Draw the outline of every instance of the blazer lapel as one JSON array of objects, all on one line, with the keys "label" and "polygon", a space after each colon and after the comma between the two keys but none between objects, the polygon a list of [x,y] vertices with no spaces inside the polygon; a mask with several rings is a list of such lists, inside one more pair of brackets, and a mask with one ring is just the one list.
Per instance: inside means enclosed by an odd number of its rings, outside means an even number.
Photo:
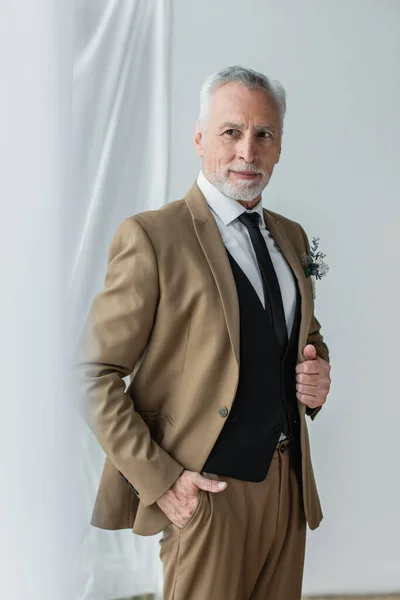
[{"label": "blazer lapel", "polygon": [[[226,251],[217,225],[210,209],[198,185],[195,181],[184,199],[192,215],[195,232],[212,272],[220,296],[228,332],[233,350],[238,366],[240,365],[240,339],[239,306],[236,286]],[[267,210],[263,208],[266,225],[293,271],[297,279],[301,298],[301,319],[298,349],[298,363],[303,361],[303,350],[307,340],[312,312],[312,292],[305,277],[300,257],[289,239],[281,223]]]},{"label": "blazer lapel", "polygon": [[211,269],[220,296],[228,332],[236,361],[239,368],[240,354],[239,342],[240,326],[239,306],[236,286],[229,261],[218,227],[205,199],[196,182],[195,182],[185,197],[186,202],[192,214],[194,227],[197,237]]},{"label": "blazer lapel", "polygon": [[268,211],[264,208],[264,215],[267,228],[272,235],[296,277],[298,284],[301,297],[301,320],[299,336],[298,353],[297,361],[301,363],[304,359],[303,354],[303,350],[307,340],[310,325],[310,321],[312,314],[312,293],[305,276],[300,257],[288,237],[281,223]]}]

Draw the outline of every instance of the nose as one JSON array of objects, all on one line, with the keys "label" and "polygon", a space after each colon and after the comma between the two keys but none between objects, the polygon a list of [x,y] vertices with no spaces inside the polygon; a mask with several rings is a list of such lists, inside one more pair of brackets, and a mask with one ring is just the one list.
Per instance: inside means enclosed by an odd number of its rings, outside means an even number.
[{"label": "nose", "polygon": [[256,152],[255,141],[253,137],[249,135],[249,136],[244,135],[239,142],[237,150],[238,152],[238,157],[248,163],[253,163],[256,157]]}]

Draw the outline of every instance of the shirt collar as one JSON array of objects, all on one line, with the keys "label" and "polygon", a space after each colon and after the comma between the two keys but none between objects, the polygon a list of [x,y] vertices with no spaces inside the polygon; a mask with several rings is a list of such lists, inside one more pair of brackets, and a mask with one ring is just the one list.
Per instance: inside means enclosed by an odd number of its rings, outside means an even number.
[{"label": "shirt collar", "polygon": [[261,198],[256,206],[249,210],[247,209],[234,199],[230,198],[217,189],[206,177],[201,170],[197,179],[197,183],[207,202],[210,208],[215,212],[225,225],[229,224],[240,216],[243,212],[257,212],[261,218],[261,227],[265,227],[263,208]]}]

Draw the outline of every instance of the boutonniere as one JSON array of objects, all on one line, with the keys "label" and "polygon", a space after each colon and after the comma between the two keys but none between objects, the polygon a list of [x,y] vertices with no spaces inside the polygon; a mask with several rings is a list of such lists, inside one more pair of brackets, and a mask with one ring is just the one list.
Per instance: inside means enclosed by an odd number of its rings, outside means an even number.
[{"label": "boutonniere", "polygon": [[318,243],[321,238],[312,238],[312,246],[309,254],[303,253],[301,257],[301,261],[303,266],[306,277],[311,277],[313,300],[316,296],[316,288],[315,283],[317,278],[319,280],[327,274],[329,270],[329,266],[322,260],[327,256],[321,252],[318,252]]}]

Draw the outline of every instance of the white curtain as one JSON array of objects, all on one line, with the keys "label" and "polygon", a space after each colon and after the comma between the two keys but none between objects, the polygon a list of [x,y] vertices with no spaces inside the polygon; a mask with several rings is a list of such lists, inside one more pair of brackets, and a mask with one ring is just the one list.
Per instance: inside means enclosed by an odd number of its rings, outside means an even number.
[{"label": "white curtain", "polygon": [[[75,0],[75,54],[73,88],[73,191],[65,227],[72,251],[69,288],[70,308],[69,330],[73,347],[79,334],[94,296],[103,286],[108,249],[116,228],[125,217],[145,210],[158,208],[166,202],[168,133],[168,64],[169,0]],[[104,453],[83,421],[79,426],[78,442],[82,459],[80,473],[85,505],[82,512],[78,557],[79,565],[76,600],[109,600],[145,593],[161,594],[161,565],[158,555],[158,536],[147,538],[135,536],[129,529],[113,533],[88,526],[104,460]]]},{"label": "white curtain", "polygon": [[1,417],[0,458],[1,487],[0,500],[0,566],[1,598],[16,600],[71,600],[69,573],[74,537],[76,498],[75,472],[70,444],[71,425],[64,382],[65,344],[63,333],[65,266],[62,244],[63,237],[62,214],[68,200],[71,72],[72,68],[72,11],[69,3],[62,0],[42,0],[14,2],[4,0],[0,5],[0,161],[1,167],[0,190],[1,215],[0,222],[0,413]]}]

